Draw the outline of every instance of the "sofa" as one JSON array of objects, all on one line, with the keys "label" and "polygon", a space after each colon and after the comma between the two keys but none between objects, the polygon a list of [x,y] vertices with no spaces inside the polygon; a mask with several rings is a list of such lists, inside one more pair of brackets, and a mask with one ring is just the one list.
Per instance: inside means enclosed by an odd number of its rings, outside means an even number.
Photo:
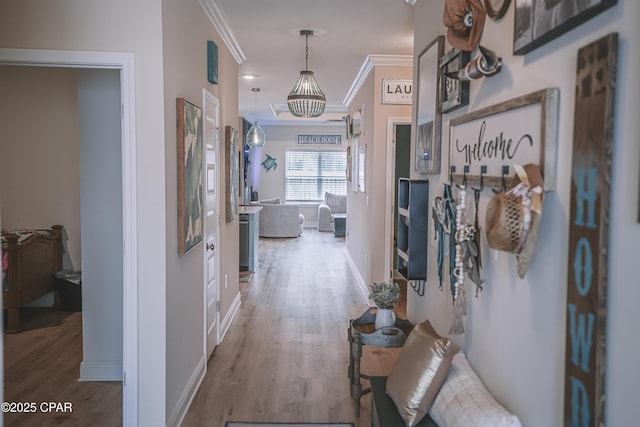
[{"label": "sofa", "polygon": [[284,238],[297,237],[302,234],[305,217],[300,213],[299,206],[292,204],[282,204],[279,198],[264,200],[250,203],[256,205],[262,207],[259,213],[259,237]]},{"label": "sofa", "polygon": [[346,214],[346,195],[339,194],[328,192],[326,192],[324,198],[324,202],[318,206],[318,225],[317,227],[318,231],[334,231],[334,226],[332,216],[332,214],[339,213]]}]

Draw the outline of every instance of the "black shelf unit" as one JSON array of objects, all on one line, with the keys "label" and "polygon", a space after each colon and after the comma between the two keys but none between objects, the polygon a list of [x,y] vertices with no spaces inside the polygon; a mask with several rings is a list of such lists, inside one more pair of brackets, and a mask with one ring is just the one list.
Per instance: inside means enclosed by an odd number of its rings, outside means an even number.
[{"label": "black shelf unit", "polygon": [[410,180],[406,178],[399,178],[397,192],[398,196],[397,219],[397,247],[396,251],[398,271],[408,280],[426,280],[427,274],[428,215],[428,180]]}]

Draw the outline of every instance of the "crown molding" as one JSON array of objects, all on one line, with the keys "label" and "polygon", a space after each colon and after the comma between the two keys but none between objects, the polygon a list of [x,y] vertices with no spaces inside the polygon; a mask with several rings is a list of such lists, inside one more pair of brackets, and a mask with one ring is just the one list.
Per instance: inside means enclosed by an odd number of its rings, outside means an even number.
[{"label": "crown molding", "polygon": [[343,102],[347,106],[351,103],[371,71],[377,66],[413,66],[413,55],[368,55],[360,69]]},{"label": "crown molding", "polygon": [[221,37],[224,43],[227,47],[238,64],[242,64],[246,59],[246,57],[234,36],[230,28],[227,24],[218,6],[215,2],[215,0],[199,0],[201,6],[215,28]]}]

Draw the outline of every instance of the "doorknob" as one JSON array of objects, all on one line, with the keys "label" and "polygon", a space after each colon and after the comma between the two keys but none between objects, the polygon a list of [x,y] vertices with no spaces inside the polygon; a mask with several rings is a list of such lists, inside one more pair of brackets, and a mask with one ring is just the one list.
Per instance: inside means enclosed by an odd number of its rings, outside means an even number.
[{"label": "doorknob", "polygon": [[209,243],[211,244],[207,244],[206,247],[209,250],[213,250],[211,251],[215,250],[215,244],[213,243]]}]

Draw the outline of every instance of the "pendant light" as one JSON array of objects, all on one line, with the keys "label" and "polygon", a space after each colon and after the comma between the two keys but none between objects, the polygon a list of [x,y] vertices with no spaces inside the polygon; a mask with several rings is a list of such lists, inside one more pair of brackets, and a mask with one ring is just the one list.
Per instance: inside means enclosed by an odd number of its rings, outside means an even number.
[{"label": "pendant light", "polygon": [[[255,119],[253,123],[249,129],[246,135],[245,142],[251,147],[258,148],[264,146],[266,142],[266,137],[264,131]],[[251,88],[254,93],[254,110],[257,110],[257,94],[260,90],[260,88]]]},{"label": "pendant light", "polygon": [[324,113],[326,102],[326,98],[315,79],[313,71],[308,71],[308,37],[314,34],[312,30],[301,30],[300,35],[305,37],[305,70],[300,72],[300,76],[288,96],[287,101],[290,112],[296,117],[309,118],[318,117]]}]

